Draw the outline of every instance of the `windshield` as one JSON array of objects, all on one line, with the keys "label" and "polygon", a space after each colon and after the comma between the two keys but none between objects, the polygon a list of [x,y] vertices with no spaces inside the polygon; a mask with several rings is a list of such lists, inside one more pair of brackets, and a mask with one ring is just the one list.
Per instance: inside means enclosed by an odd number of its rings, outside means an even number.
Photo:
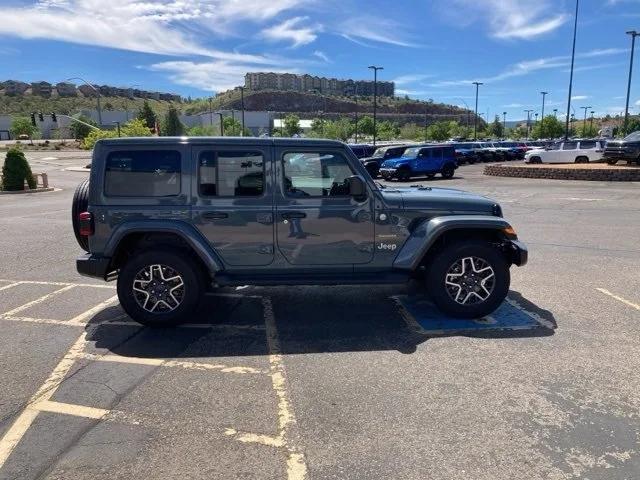
[{"label": "windshield", "polygon": [[411,157],[415,157],[418,155],[419,149],[420,148],[409,148],[405,150],[403,156]]},{"label": "windshield", "polygon": [[640,131],[637,131],[632,133],[623,139],[626,141],[640,141]]},{"label": "windshield", "polygon": [[387,149],[386,148],[380,148],[376,149],[372,156],[375,157],[383,157]]}]

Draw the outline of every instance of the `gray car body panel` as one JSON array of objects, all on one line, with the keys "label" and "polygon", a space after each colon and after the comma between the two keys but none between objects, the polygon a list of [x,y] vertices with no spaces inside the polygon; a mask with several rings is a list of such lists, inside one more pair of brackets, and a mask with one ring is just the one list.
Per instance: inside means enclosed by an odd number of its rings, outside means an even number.
[{"label": "gray car body panel", "polygon": [[[422,258],[439,235],[454,228],[501,229],[510,225],[495,213],[496,203],[487,198],[453,189],[398,187],[380,188],[367,173],[365,168],[348,146],[337,140],[205,137],[162,137],[99,140],[94,149],[88,209],[94,216],[95,233],[89,240],[90,253],[97,258],[112,257],[122,239],[131,233],[163,232],[177,234],[191,246],[214,276],[218,274],[247,278],[254,276],[272,277],[322,275],[340,276],[347,282],[351,276],[395,272],[407,275],[419,265]],[[182,159],[180,194],[170,197],[106,197],[104,193],[105,160],[111,151],[133,149],[166,149],[179,151]],[[284,190],[283,156],[287,152],[322,151],[344,156],[354,174],[365,180],[367,192],[366,200],[351,197],[290,197]],[[261,152],[264,157],[264,195],[260,197],[203,197],[198,190],[199,152],[210,148],[253,150]],[[208,220],[202,217],[210,211],[227,214],[223,220]],[[294,221],[282,216],[291,213],[305,216]]]}]

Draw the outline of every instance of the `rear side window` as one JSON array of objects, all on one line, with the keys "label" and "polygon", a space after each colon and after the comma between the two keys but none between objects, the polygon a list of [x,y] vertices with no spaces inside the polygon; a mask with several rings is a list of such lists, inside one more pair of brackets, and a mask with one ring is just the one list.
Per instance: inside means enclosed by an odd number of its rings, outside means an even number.
[{"label": "rear side window", "polygon": [[430,149],[431,153],[431,158],[438,160],[442,159],[443,149],[441,148],[434,148]]},{"label": "rear side window", "polygon": [[577,147],[577,142],[565,142],[562,147],[562,150],[575,150]]},{"label": "rear side window", "polygon": [[229,151],[202,151],[199,156],[199,190],[201,196],[238,197],[251,197],[262,196],[264,192],[264,158],[261,152]]},{"label": "rear side window", "polygon": [[581,141],[580,144],[580,149],[591,149],[596,148],[596,141]]},{"label": "rear side window", "polygon": [[180,193],[181,183],[181,156],[178,151],[164,150],[134,150],[111,152],[106,159],[105,178],[105,186],[104,191],[106,196],[139,197],[160,197],[175,196]]}]

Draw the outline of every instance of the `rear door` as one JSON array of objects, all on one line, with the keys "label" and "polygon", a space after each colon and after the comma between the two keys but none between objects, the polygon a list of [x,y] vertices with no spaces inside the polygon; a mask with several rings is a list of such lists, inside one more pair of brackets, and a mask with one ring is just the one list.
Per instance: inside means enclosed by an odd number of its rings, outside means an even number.
[{"label": "rear door", "polygon": [[373,260],[374,248],[373,196],[370,191],[364,199],[356,199],[350,196],[346,179],[356,173],[342,150],[338,147],[318,147],[293,146],[276,148],[276,181],[279,187],[276,196],[276,233],[278,249],[289,264],[297,266],[320,265],[340,265],[346,271],[353,271],[353,265],[369,263]]},{"label": "rear door", "polygon": [[192,221],[207,239],[226,265],[233,266],[259,266],[271,264],[274,257],[274,240],[272,178],[272,147],[267,145],[256,146],[240,145],[201,146],[196,144],[192,151],[197,175],[194,175]]}]

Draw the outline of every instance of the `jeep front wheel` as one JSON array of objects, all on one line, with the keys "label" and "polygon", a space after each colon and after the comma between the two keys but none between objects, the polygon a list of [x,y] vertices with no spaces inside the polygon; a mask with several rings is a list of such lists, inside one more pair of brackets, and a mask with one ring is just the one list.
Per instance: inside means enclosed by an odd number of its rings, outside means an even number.
[{"label": "jeep front wheel", "polygon": [[197,264],[186,254],[181,254],[166,250],[156,250],[133,255],[121,269],[118,278],[117,291],[120,302],[124,310],[134,321],[151,326],[165,326],[186,321],[197,307],[204,290],[204,283]]},{"label": "jeep front wheel", "polygon": [[429,266],[426,277],[427,287],[433,301],[445,314],[460,318],[478,318],[488,315],[498,308],[508,293],[510,282],[509,265],[502,253],[490,243],[481,241],[470,241],[451,244],[436,254]]}]

